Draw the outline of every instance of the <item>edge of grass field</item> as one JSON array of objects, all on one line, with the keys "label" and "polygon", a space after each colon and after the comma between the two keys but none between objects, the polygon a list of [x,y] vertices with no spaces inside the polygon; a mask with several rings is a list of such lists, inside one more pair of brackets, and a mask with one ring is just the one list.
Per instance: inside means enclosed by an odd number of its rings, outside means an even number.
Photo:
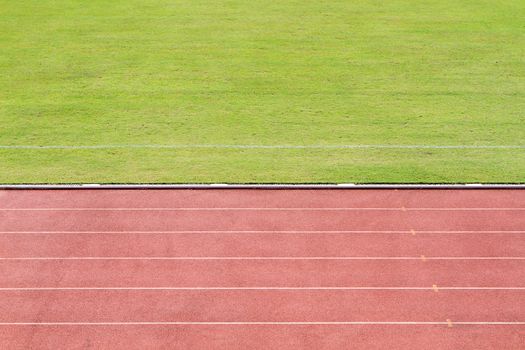
[{"label": "edge of grass field", "polygon": [[251,183],[239,184],[167,184],[146,184],[76,184],[0,184],[0,190],[19,189],[32,190],[47,190],[94,189],[525,189],[525,183],[508,184],[506,183],[488,183],[484,184],[478,183],[450,184],[419,184],[415,183],[393,184],[372,184],[344,183],[338,184],[322,183],[280,184],[276,183],[260,184]]}]

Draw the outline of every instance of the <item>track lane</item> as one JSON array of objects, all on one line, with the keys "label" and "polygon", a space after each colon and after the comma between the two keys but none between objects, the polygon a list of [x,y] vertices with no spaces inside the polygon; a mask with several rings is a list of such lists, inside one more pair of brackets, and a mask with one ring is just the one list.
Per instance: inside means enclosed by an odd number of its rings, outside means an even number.
[{"label": "track lane", "polygon": [[394,212],[390,211],[376,212],[282,212],[276,211],[262,215],[258,212],[244,212],[234,211],[227,214],[220,212],[185,212],[171,213],[146,211],[139,214],[132,212],[59,212],[52,214],[45,212],[5,212],[0,212],[0,231],[39,231],[52,229],[58,231],[143,231],[186,230],[257,230],[412,230],[522,230],[525,226],[525,216],[523,212],[462,212]]},{"label": "track lane", "polygon": [[282,207],[375,207],[379,206],[392,207],[501,207],[525,207],[525,190],[485,189],[424,190],[418,189],[388,190],[346,189],[281,190],[239,189],[217,190],[198,189],[178,190],[150,190],[32,190],[28,191],[0,190],[0,208],[19,207],[92,207],[96,208],[117,207]]},{"label": "track lane", "polygon": [[207,326],[196,326],[31,326],[24,327],[14,326],[0,326],[0,347],[16,350],[25,350],[31,347],[45,349],[81,349],[85,348],[108,349],[124,349],[129,350],[150,348],[154,343],[157,349],[171,349],[176,348],[192,350],[215,349],[244,350],[249,349],[263,350],[272,349],[317,349],[321,350],[346,349],[350,346],[354,350],[379,350],[464,349],[488,350],[499,349],[520,349],[525,342],[525,328],[521,326],[455,326],[451,328],[440,326],[304,326]]},{"label": "track lane", "polygon": [[431,288],[434,284],[438,287],[525,287],[525,260],[422,260],[415,260],[29,260],[0,261],[0,288],[61,287],[424,287]]},{"label": "track lane", "polygon": [[383,291],[357,290],[347,291],[287,291],[233,290],[191,291],[2,291],[0,302],[0,322],[309,322],[351,322],[356,321],[379,322],[386,321],[407,322],[443,322],[449,319],[453,322],[467,321],[486,322],[511,322],[521,320],[525,306],[525,292],[521,291]]},{"label": "track lane", "polygon": [[297,233],[277,232],[255,233],[231,232],[215,233],[211,232],[197,233],[131,233],[127,232],[109,233],[47,233],[49,232],[0,234],[0,257],[65,257],[69,256],[84,257],[149,257],[164,256],[168,257],[187,256],[315,256],[365,257],[372,256],[406,256],[483,257],[525,256],[525,229],[522,233],[430,233],[418,232],[376,233]]}]

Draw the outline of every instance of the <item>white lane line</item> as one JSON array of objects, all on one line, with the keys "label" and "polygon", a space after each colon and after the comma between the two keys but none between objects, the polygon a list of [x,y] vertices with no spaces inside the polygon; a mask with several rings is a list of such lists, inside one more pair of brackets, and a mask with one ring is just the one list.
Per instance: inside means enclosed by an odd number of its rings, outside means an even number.
[{"label": "white lane line", "polygon": [[328,144],[317,144],[301,145],[283,144],[279,145],[275,144],[271,145],[257,144],[100,144],[96,145],[0,145],[0,149],[29,149],[33,150],[58,149],[70,150],[95,149],[194,149],[289,149],[318,149],[322,150],[337,149],[446,149],[525,149],[525,145],[455,145],[397,144],[342,144],[338,145]]},{"label": "white lane line", "polygon": [[456,208],[438,207],[434,208],[430,207],[413,208],[395,207],[304,207],[215,207],[150,207],[131,207],[95,208],[79,207],[75,208],[61,207],[52,207],[48,208],[0,208],[0,211],[525,211],[524,207],[466,207]]},{"label": "white lane line", "polygon": [[171,231],[167,230],[145,231],[81,231],[52,231],[48,230],[34,231],[0,231],[0,234],[406,234],[410,234],[414,231],[418,234],[504,234],[508,233],[513,234],[525,234],[525,230],[450,230],[446,231],[442,230],[419,230],[414,230],[184,230]]},{"label": "white lane line", "polygon": [[[163,322],[147,322],[132,321],[128,322],[0,322],[0,326],[128,326],[167,325],[371,325],[385,325],[389,326],[404,325],[442,325],[449,326],[449,321],[358,321],[346,321],[326,322],[322,321],[316,322],[308,322],[304,321],[294,322],[208,322],[185,321]],[[498,321],[454,321],[453,325],[499,325],[503,326],[508,325],[525,325],[525,322],[521,321],[504,322]]]},{"label": "white lane line", "polygon": [[[150,257],[144,256],[138,256],[134,257],[126,256],[70,256],[68,257],[0,257],[0,261],[19,261],[78,260],[402,260],[412,260],[416,261],[421,260],[421,256],[417,257],[413,256],[349,256],[344,256],[340,257],[334,256],[314,256],[310,257],[304,256],[267,256],[211,256],[154,256]],[[425,256],[425,260],[525,260],[525,257],[517,256],[502,256],[486,257],[482,256],[476,257],[471,256],[467,257],[459,256],[452,256],[448,257],[444,256],[429,257]]]},{"label": "white lane line", "polygon": [[[5,291],[211,291],[234,290],[277,291],[351,291],[370,290],[413,291],[435,291],[435,287],[1,287],[0,292]],[[525,287],[441,287],[440,285],[439,290],[464,291],[462,290],[473,291],[490,291],[494,290],[513,291],[525,290]]]}]

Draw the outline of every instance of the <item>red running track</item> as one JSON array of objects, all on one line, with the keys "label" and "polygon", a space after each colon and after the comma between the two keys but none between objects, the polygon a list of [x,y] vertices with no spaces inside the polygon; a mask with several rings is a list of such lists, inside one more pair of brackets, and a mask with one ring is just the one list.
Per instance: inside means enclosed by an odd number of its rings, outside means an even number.
[{"label": "red running track", "polygon": [[0,190],[0,349],[350,349],[525,349],[525,190],[250,190]]}]

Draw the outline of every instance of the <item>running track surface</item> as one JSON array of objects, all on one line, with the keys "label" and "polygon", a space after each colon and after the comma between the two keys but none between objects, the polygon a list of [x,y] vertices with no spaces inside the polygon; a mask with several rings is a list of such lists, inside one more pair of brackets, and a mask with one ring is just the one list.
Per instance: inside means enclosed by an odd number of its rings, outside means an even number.
[{"label": "running track surface", "polygon": [[0,190],[0,349],[390,349],[525,349],[525,190],[223,190]]}]

